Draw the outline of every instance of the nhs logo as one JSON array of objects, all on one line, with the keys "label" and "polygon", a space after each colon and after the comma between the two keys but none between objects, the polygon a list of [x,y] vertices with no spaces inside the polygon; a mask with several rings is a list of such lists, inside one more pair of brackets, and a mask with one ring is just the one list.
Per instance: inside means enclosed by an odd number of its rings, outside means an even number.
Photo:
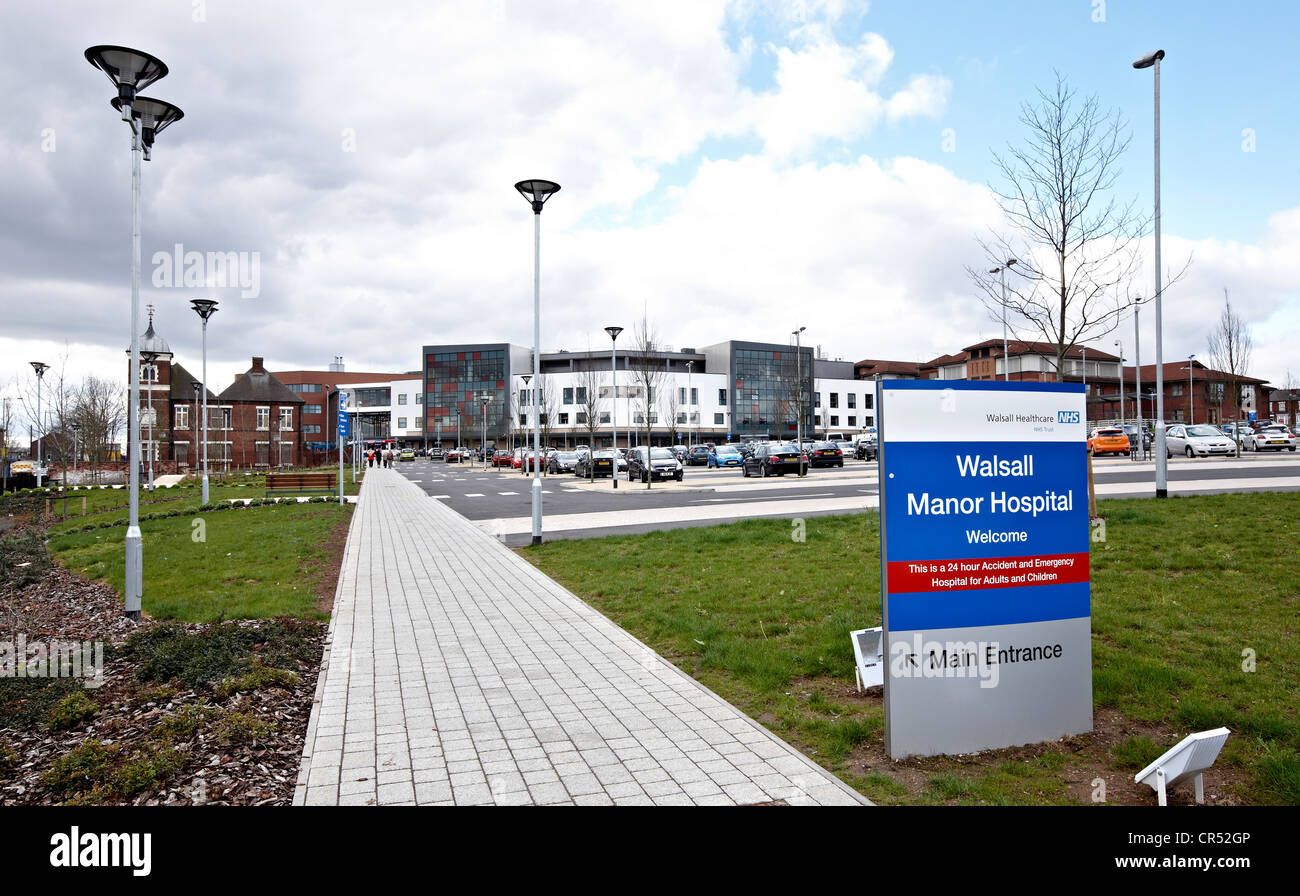
[{"label": "nhs logo", "polygon": [[1063,424],[1076,424],[1080,422],[1080,412],[1071,410],[1060,410],[1058,413],[1057,422]]}]

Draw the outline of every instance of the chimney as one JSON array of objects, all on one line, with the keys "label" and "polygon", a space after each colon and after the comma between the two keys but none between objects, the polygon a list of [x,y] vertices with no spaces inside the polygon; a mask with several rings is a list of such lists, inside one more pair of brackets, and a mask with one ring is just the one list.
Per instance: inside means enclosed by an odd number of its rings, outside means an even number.
[{"label": "chimney", "polygon": [[264,361],[263,357],[255,356],[252,359],[252,367],[251,372],[260,374],[266,372],[264,366]]}]

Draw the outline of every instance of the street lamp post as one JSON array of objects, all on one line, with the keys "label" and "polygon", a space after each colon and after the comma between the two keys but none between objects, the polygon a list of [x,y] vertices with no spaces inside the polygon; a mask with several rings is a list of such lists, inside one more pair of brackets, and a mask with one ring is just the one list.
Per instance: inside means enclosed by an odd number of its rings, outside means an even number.
[{"label": "street lamp post", "polygon": [[1116,340],[1114,343],[1119,350],[1119,375],[1120,417],[1120,425],[1122,430],[1125,421],[1124,400],[1124,395],[1123,390],[1124,386],[1123,363],[1124,362],[1122,344],[1122,340]]},{"label": "street lamp post", "polygon": [[480,395],[479,399],[482,406],[483,433],[482,438],[482,445],[484,465],[484,472],[488,470],[487,457],[487,444],[486,440],[487,426],[487,411],[488,405],[493,398],[490,394]]},{"label": "street lamp post", "polygon": [[524,453],[525,460],[521,465],[521,475],[526,476],[529,474],[529,467],[527,459],[528,434],[532,428],[532,415],[531,398],[532,396],[530,384],[532,380],[532,374],[525,374],[520,376],[524,384],[528,396],[526,400],[528,403],[525,407],[526,424],[525,422]]},{"label": "street lamp post", "polygon": [[1196,356],[1194,353],[1189,355],[1188,359],[1189,363],[1187,368],[1189,373],[1188,411],[1189,425],[1195,424],[1194,413],[1194,361]]},{"label": "street lamp post", "polygon": [[216,300],[196,298],[191,300],[191,307],[202,320],[202,391],[203,397],[202,420],[202,503],[206,505],[209,501],[208,448],[208,420],[206,376],[206,329],[210,318],[216,313],[218,304]]},{"label": "street lamp post", "polygon": [[39,361],[29,362],[33,368],[38,381],[37,396],[36,431],[37,461],[36,468],[37,488],[41,487],[43,476],[43,423],[41,409],[41,404],[43,377],[49,366]]},{"label": "street lamp post", "polygon": [[72,429],[74,433],[73,473],[77,473],[77,466],[79,451],[79,432],[82,425],[78,422],[72,423]]},{"label": "street lamp post", "polygon": [[806,330],[806,326],[802,326],[792,332],[796,337],[796,442],[799,453],[799,471],[798,475],[802,477],[805,473],[802,437],[802,408],[803,386],[801,366],[801,334]]},{"label": "street lamp post", "polygon": [[[533,355],[533,376],[540,389],[540,218],[545,202],[561,189],[560,185],[550,181],[534,179],[517,182],[514,187],[530,204],[535,216],[534,336]],[[540,449],[540,407],[538,401],[538,393],[535,388],[532,394],[534,411],[533,430],[534,453],[533,458],[532,513],[532,545],[540,545],[542,540],[542,490],[539,461]]]},{"label": "street lamp post", "polygon": [[[611,477],[614,491],[618,489],[618,460],[617,437],[616,404],[617,389],[616,374],[616,341],[623,328],[618,326],[606,326],[605,330],[611,339],[611,395],[610,400],[613,461],[613,473]],[[594,456],[595,446],[589,446],[589,450]],[[595,468],[589,458],[589,467]]]},{"label": "street lamp post", "polygon": [[[1140,350],[1140,333],[1139,329],[1141,304],[1140,300],[1134,304],[1134,321],[1135,371],[1135,387],[1136,421],[1139,443],[1139,449],[1145,444],[1145,434],[1143,428],[1143,419]],[[1139,459],[1143,452],[1139,450],[1134,459]]]},{"label": "street lamp post", "polygon": [[128,439],[131,462],[129,474],[129,518],[125,541],[124,610],[128,618],[139,619],[143,576],[142,538],[138,520],[139,486],[139,365],[140,211],[141,159],[150,159],[152,146],[158,133],[182,118],[184,113],[172,104],[140,96],[137,94],[167,74],[167,66],[151,55],[120,46],[100,45],[87,49],[84,54],[90,64],[106,74],[116,87],[117,95],[110,103],[131,127],[132,185],[131,320],[131,352]]},{"label": "street lamp post", "polygon": [[691,424],[691,398],[692,376],[693,361],[686,361],[688,376],[688,385],[685,404],[686,408],[688,445],[688,460],[689,458],[689,451],[693,444],[693,434]]},{"label": "street lamp post", "polygon": [[1162,329],[1161,215],[1160,190],[1160,63],[1166,55],[1163,50],[1157,50],[1135,61],[1132,66],[1136,69],[1154,68],[1154,212],[1153,217],[1154,235],[1155,295],[1156,331],[1156,412],[1155,437],[1156,497],[1165,499],[1168,495],[1167,478],[1167,454],[1165,432]]},{"label": "street lamp post", "polygon": [[193,465],[197,465],[199,458],[199,453],[198,438],[200,426],[199,413],[199,395],[201,387],[200,383],[196,380],[192,381],[193,397],[193,418],[191,427],[193,436],[193,440],[194,454],[190,462]]},{"label": "street lamp post", "polygon": [[1004,352],[1003,358],[1004,374],[1004,381],[1009,381],[1009,348],[1006,312],[1006,294],[1005,273],[1008,268],[1018,263],[1016,258],[1008,259],[1006,263],[989,271],[989,273],[1000,273],[1002,301],[1003,344]]}]

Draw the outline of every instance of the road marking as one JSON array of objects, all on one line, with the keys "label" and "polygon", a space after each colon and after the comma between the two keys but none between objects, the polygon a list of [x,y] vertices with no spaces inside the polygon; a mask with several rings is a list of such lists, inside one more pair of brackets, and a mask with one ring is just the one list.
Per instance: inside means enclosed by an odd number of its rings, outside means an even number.
[{"label": "road marking", "polygon": [[446,499],[451,497],[451,495],[445,494],[439,494],[435,495],[431,494],[430,497],[433,498]]},{"label": "road marking", "polygon": [[482,497],[485,495],[481,493],[466,493],[463,497]]},{"label": "road marking", "polygon": [[498,492],[498,495],[503,496],[516,496],[520,493],[512,491],[507,491],[505,492]]}]

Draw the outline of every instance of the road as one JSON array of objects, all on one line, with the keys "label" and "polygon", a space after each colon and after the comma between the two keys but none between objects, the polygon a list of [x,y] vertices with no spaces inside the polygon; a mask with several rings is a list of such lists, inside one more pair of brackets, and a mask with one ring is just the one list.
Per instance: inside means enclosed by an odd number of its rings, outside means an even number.
[{"label": "road", "polygon": [[[715,524],[749,518],[770,517],[788,518],[857,512],[878,506],[878,476],[875,462],[848,460],[843,468],[812,469],[806,477],[743,478],[738,468],[711,470],[700,467],[688,467],[683,482],[656,483],[650,488],[621,479],[616,490],[607,478],[592,484],[571,475],[543,477],[544,534],[547,539],[581,538]],[[529,543],[531,535],[531,478],[514,471],[484,470],[482,464],[455,464],[419,459],[395,467],[431,495],[511,546]],[[1251,454],[1242,458],[1172,459],[1169,463],[1169,490],[1171,495],[1300,490],[1300,454]],[[1150,497],[1154,492],[1154,462],[1134,462],[1126,458],[1097,458],[1093,465],[1098,497]]]}]

